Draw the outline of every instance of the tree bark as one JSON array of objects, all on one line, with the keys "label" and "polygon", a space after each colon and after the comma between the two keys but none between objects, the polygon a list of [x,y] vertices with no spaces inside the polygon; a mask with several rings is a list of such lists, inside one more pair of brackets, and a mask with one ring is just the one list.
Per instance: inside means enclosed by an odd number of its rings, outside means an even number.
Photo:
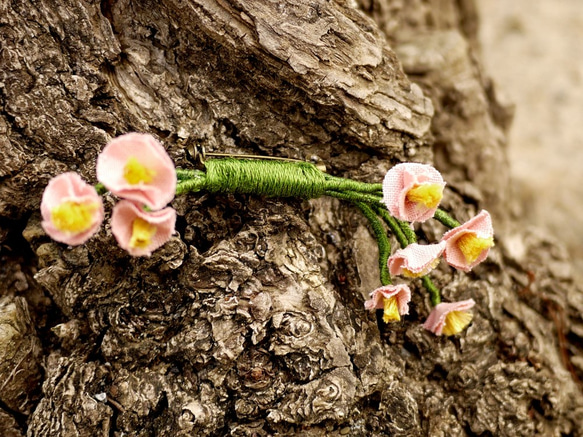
[{"label": "tree bark", "polygon": [[[412,1],[378,0],[344,1],[162,0],[156,1],[0,1],[0,240],[3,244],[0,281],[0,415],[2,435],[54,436],[125,435],[145,436],[392,435],[582,435],[583,398],[579,381],[583,374],[583,295],[572,279],[563,249],[539,233],[521,230],[505,159],[505,132],[511,120],[512,109],[500,103],[480,65],[475,6],[473,0]],[[305,201],[238,195],[187,195],[173,200],[179,215],[176,235],[150,258],[131,258],[117,247],[107,223],[86,245],[72,248],[51,241],[40,228],[39,201],[49,178],[72,169],[93,183],[95,159],[109,139],[132,130],[157,135],[179,167],[192,167],[187,150],[195,143],[209,151],[289,157],[324,163],[329,173],[376,183],[398,161],[433,162],[448,182],[443,206],[462,222],[484,207],[493,212],[499,237],[488,261],[466,276],[441,265],[433,275],[447,300],[475,299],[477,304],[472,325],[460,337],[434,337],[420,326],[430,311],[429,300],[417,282],[409,316],[399,324],[384,325],[362,307],[365,297],[379,285],[375,246],[365,220],[351,206],[329,199]],[[429,239],[440,238],[444,227],[429,223],[418,229]],[[107,212],[116,199],[105,195]]]}]

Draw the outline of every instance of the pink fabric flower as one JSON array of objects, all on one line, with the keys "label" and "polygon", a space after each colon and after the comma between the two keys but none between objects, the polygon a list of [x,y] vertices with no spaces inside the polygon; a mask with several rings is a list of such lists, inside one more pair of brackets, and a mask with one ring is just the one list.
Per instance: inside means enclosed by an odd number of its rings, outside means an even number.
[{"label": "pink fabric flower", "polygon": [[467,300],[450,303],[441,303],[434,307],[423,327],[428,330],[439,336],[443,334],[446,335],[454,335],[459,333],[468,326],[472,319],[472,314],[467,311],[476,304],[472,298]]},{"label": "pink fabric flower", "polygon": [[69,172],[60,175],[50,180],[43,194],[41,204],[41,212],[43,220],[41,225],[47,234],[56,241],[71,245],[81,245],[96,233],[104,217],[104,213],[102,199],[97,193],[94,187],[84,182],[78,174],[73,172]]},{"label": "pink fabric flower", "polygon": [[440,244],[421,245],[416,243],[410,244],[403,249],[397,250],[388,260],[388,267],[391,275],[402,275],[415,278],[426,275],[430,271],[436,267],[445,248],[445,242],[438,243]]},{"label": "pink fabric flower", "polygon": [[152,252],[166,243],[174,232],[176,217],[176,213],[174,209],[170,207],[165,208],[159,211],[149,212],[145,211],[138,205],[130,201],[122,200],[113,208],[111,220],[111,226],[112,232],[119,245],[133,256],[150,256]]},{"label": "pink fabric flower", "polygon": [[158,210],[166,205],[174,198],[177,180],[174,164],[161,144],[150,134],[128,133],[112,140],[103,150],[97,160],[97,179],[102,183],[114,194],[120,197],[146,205],[153,210]]},{"label": "pink fabric flower", "polygon": [[365,302],[365,308],[368,310],[383,309],[384,311],[383,320],[387,323],[393,321],[399,321],[401,315],[405,315],[409,313],[409,308],[408,304],[411,299],[411,292],[408,286],[404,284],[382,286],[370,293],[370,300]]},{"label": "pink fabric flower", "polygon": [[490,248],[494,246],[493,237],[494,232],[490,215],[487,211],[483,210],[480,213],[465,223],[445,233],[441,241],[446,243],[445,252],[445,258],[448,264],[460,270],[467,272],[487,258]]},{"label": "pink fabric flower", "polygon": [[402,163],[395,166],[388,171],[383,182],[383,201],[392,215],[401,220],[409,222],[424,222],[433,216],[443,196],[443,191],[445,184],[441,175],[435,168],[429,165],[414,163]]}]

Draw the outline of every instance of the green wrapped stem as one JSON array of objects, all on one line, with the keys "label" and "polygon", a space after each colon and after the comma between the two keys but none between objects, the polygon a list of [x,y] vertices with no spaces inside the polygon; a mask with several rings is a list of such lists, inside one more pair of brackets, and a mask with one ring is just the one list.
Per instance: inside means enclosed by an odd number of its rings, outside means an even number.
[{"label": "green wrapped stem", "polygon": [[205,162],[205,171],[177,169],[177,194],[182,194],[188,192],[206,191],[210,193],[237,193],[261,195],[268,197],[295,197],[307,199],[317,198],[326,195],[352,201],[361,201],[369,203],[380,203],[382,195],[382,185],[365,183],[337,177],[326,174],[309,162],[294,162],[227,158],[223,159],[210,159]]},{"label": "green wrapped stem", "polygon": [[433,218],[439,221],[447,227],[451,229],[460,226],[460,223],[456,220],[450,216],[444,211],[440,209],[437,209],[435,213]]},{"label": "green wrapped stem", "polygon": [[429,293],[432,306],[435,306],[441,303],[441,298],[440,291],[434,284],[429,277],[430,276],[424,276],[423,275],[422,280],[423,285]]},{"label": "green wrapped stem", "polygon": [[361,202],[354,202],[354,203],[368,220],[373,230],[378,245],[379,253],[379,262],[380,280],[382,285],[388,285],[392,283],[387,263],[391,250],[391,246],[384,227],[381,221],[370,206]]}]

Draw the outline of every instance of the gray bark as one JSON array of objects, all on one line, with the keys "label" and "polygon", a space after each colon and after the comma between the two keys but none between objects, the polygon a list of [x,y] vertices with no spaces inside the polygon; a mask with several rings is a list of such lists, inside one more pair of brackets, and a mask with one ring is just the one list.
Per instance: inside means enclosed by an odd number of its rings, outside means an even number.
[{"label": "gray bark", "polygon": [[[0,373],[0,430],[6,435],[52,436],[311,435],[581,435],[583,400],[577,380],[583,375],[583,296],[570,276],[568,260],[559,246],[534,232],[519,231],[505,163],[505,133],[512,111],[500,103],[480,67],[474,1],[212,1],[0,1],[0,237],[4,245],[0,275]],[[398,325],[381,326],[362,306],[367,293],[379,285],[375,246],[364,219],[352,207],[327,198],[305,202],[249,196],[187,195],[172,202],[179,214],[178,235],[150,258],[133,259],[116,246],[107,223],[87,244],[73,249],[49,240],[40,227],[39,200],[50,177],[73,169],[93,183],[96,156],[110,138],[129,131],[151,132],[161,140],[178,166],[190,166],[185,149],[198,142],[209,151],[254,153],[320,161],[334,174],[377,183],[395,162],[410,160],[435,163],[448,182],[444,204],[462,222],[484,207],[494,212],[498,241],[488,261],[470,275],[458,274],[443,265],[433,275],[448,300],[476,299],[474,323],[458,338],[436,338],[420,327],[430,310],[426,295],[417,283],[410,316]],[[430,238],[438,238],[445,229],[430,223],[421,229]],[[108,212],[115,198],[105,196]]]}]

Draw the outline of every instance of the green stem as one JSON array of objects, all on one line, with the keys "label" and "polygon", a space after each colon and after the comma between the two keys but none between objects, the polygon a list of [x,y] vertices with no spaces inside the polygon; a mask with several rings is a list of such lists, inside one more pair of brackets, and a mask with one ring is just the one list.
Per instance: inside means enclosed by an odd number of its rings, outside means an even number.
[{"label": "green stem", "polygon": [[395,219],[403,233],[406,237],[408,244],[416,243],[417,242],[417,238],[415,233],[411,227],[407,222],[396,219]]},{"label": "green stem", "polygon": [[108,192],[107,188],[101,183],[97,183],[95,186],[96,191],[98,194],[99,195],[103,195]]},{"label": "green stem", "polygon": [[380,280],[382,285],[388,285],[392,283],[387,263],[391,250],[390,242],[388,238],[384,227],[378,217],[373,210],[368,204],[361,202],[354,202],[354,203],[368,220],[373,230],[378,245],[379,253],[379,260]]},{"label": "green stem", "polygon": [[226,158],[206,160],[205,171],[177,169],[177,177],[178,181],[177,194],[200,191],[204,190],[210,193],[243,193],[276,197],[286,197],[315,198],[327,195],[351,201],[362,201],[368,203],[380,203],[382,198],[382,185],[366,183],[333,176],[326,174],[310,163],[302,162],[290,162]]},{"label": "green stem", "polygon": [[325,178],[326,180],[326,187],[328,190],[341,191],[353,191],[361,193],[365,193],[377,195],[382,198],[382,184],[375,184],[362,182],[344,178],[337,177],[326,174]]},{"label": "green stem", "polygon": [[[376,211],[387,223],[393,232],[393,233],[403,248],[410,244],[415,243],[417,239],[415,234],[408,223],[394,218],[384,209],[381,208]],[[429,276],[426,275],[421,278],[424,288],[428,291],[432,305],[435,306],[441,302],[441,294],[439,289],[432,281]]]},{"label": "green stem", "polygon": [[444,211],[440,209],[437,209],[435,213],[433,218],[439,221],[447,227],[451,229],[452,229],[461,225],[459,222],[450,216]]},{"label": "green stem", "polygon": [[385,221],[391,230],[391,231],[401,246],[402,247],[406,247],[408,244],[407,238],[401,229],[396,219],[390,215],[384,206],[380,206],[376,205],[375,208],[376,213]]},{"label": "green stem", "polygon": [[376,196],[370,194],[351,191],[344,192],[332,190],[326,190],[324,193],[325,195],[352,202],[362,202],[375,205],[381,204],[381,199]]},{"label": "green stem", "polygon": [[441,297],[439,288],[437,288],[429,277],[430,276],[424,276],[423,275],[422,280],[423,285],[429,293],[432,306],[435,306],[441,303]]}]

